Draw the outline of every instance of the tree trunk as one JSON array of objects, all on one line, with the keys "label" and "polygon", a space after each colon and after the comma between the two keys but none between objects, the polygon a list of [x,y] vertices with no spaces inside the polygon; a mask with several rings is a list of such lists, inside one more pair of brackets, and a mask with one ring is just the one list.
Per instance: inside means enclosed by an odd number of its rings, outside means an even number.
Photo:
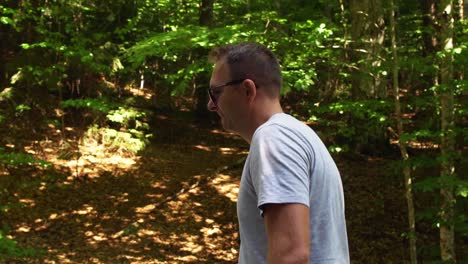
[{"label": "tree trunk", "polygon": [[[336,78],[343,69],[343,68],[336,66],[329,66],[329,70],[327,70],[327,80],[324,88],[320,95],[321,101],[325,103],[333,100],[335,96],[336,91],[343,90],[344,87],[342,78]],[[340,22],[342,27],[343,33],[343,44],[341,53],[340,58],[342,65],[349,65],[349,54],[348,45],[349,43],[348,24],[344,2],[344,0],[339,0],[339,5],[341,18]],[[330,14],[330,21],[332,19]],[[333,57],[334,55],[329,54]]]},{"label": "tree trunk", "polygon": [[464,20],[468,12],[468,1],[466,0],[457,0],[459,1],[460,15],[460,19],[463,20]]},{"label": "tree trunk", "polygon": [[397,121],[398,139],[399,137],[398,143],[404,166],[403,168],[403,172],[405,179],[405,186],[406,202],[408,209],[409,240],[410,248],[409,246],[411,264],[415,264],[419,262],[417,260],[416,241],[416,223],[414,215],[413,188],[413,183],[411,175],[411,168],[409,162],[408,164],[409,157],[407,149],[407,142],[402,140],[401,137],[404,133],[403,122],[403,116],[401,110],[400,95],[400,91],[398,79],[398,73],[399,69],[396,36],[395,9],[393,0],[390,0],[390,22],[392,53],[393,60],[392,69],[393,91],[395,98],[395,113]]},{"label": "tree trunk", "polygon": [[383,85],[383,77],[378,71],[381,65],[381,52],[383,48],[383,44],[385,32],[384,17],[384,12],[381,0],[350,0],[350,20],[351,24],[350,28],[351,46],[351,58],[357,67],[353,70],[352,83],[352,95],[354,99],[386,97],[385,85]]},{"label": "tree trunk", "polygon": [[423,25],[427,30],[423,30],[422,35],[424,44],[424,48],[423,50],[427,53],[424,55],[430,54],[434,54],[436,50],[437,46],[437,41],[436,34],[434,34],[435,29],[437,24],[436,13],[435,0],[420,0],[421,7],[423,15],[422,17]]},{"label": "tree trunk", "polygon": [[[205,75],[200,75],[200,74],[194,78],[195,92],[195,102],[196,100],[195,111],[197,116],[200,120],[204,120],[205,118],[209,117],[209,112],[207,108],[208,98],[207,90],[205,88],[208,84],[209,80],[207,80]],[[211,27],[213,22],[213,10],[214,0],[203,0],[200,7],[200,11],[199,22],[200,26]],[[201,60],[206,59],[207,52],[203,49],[198,49],[194,51],[194,60]]]},{"label": "tree trunk", "polygon": [[214,0],[203,0],[200,7],[200,11],[199,24],[202,26],[206,26],[208,27],[212,25],[213,17],[213,8]]},{"label": "tree trunk", "polygon": [[411,264],[417,264],[416,234],[415,229],[415,213],[413,199],[412,180],[410,164],[408,163],[409,157],[407,149],[407,142],[402,140],[401,137],[404,132],[402,111],[401,110],[400,96],[398,76],[399,70],[399,66],[397,50],[396,35],[395,9],[393,0],[390,0],[390,12],[391,46],[393,60],[392,71],[393,90],[395,101],[395,112],[397,124],[397,135],[399,139],[399,146],[404,165],[403,171],[405,182],[405,191],[407,203],[409,231],[409,247]]},{"label": "tree trunk", "polygon": [[455,199],[452,181],[455,174],[453,155],[455,153],[454,128],[454,112],[453,67],[453,57],[450,50],[453,49],[453,29],[454,25],[453,18],[453,5],[452,0],[440,0],[438,4],[438,17],[440,25],[439,37],[443,54],[440,63],[440,79],[441,87],[440,92],[441,114],[441,156],[442,160],[440,178],[441,187],[440,191],[442,198],[440,213],[441,220],[440,229],[440,238],[441,260],[456,262],[455,250],[454,231],[454,222],[453,224]]},{"label": "tree trunk", "polygon": [[456,20],[459,21],[464,19],[465,12],[464,11],[464,0],[457,0],[455,12]]}]

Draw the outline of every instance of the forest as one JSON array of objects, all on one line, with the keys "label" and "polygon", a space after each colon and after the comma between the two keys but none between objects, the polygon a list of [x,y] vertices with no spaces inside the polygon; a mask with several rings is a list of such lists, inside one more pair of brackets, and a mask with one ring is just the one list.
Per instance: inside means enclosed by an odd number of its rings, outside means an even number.
[{"label": "forest", "polygon": [[335,159],[341,174],[345,192],[347,224],[351,263],[468,263],[468,180],[467,167],[468,83],[466,79],[468,60],[467,0],[419,0],[415,1],[379,0],[230,0],[112,0],[1,0],[0,5],[0,263],[237,263],[239,242],[236,203],[241,172],[249,147],[241,138],[222,129],[216,114],[207,110],[208,88],[213,66],[207,59],[209,51],[216,46],[245,41],[262,43],[275,53],[281,65],[284,81],[281,100],[284,111],[303,121],[318,133]]}]

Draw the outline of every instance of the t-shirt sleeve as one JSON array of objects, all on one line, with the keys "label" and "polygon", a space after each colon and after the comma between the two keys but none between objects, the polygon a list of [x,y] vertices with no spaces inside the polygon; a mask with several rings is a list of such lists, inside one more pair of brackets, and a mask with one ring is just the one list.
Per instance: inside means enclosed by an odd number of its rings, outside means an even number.
[{"label": "t-shirt sleeve", "polygon": [[310,166],[312,165],[310,161],[311,157],[307,154],[306,147],[307,143],[292,131],[285,127],[276,124],[272,124],[262,128],[255,133],[251,148],[251,154],[250,171],[252,179],[252,183],[258,198],[258,207],[263,215],[263,208],[266,204],[297,203],[303,204],[309,207],[309,187],[310,183],[309,176]]}]

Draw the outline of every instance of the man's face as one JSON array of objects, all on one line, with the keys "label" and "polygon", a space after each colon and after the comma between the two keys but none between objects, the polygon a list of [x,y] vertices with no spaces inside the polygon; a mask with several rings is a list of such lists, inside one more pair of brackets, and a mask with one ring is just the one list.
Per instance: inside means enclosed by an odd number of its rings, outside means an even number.
[{"label": "man's face", "polygon": [[223,61],[221,61],[217,63],[216,62],[210,82],[210,100],[208,103],[208,109],[211,111],[215,111],[220,117],[223,128],[229,131],[236,132],[240,132],[239,130],[242,120],[242,110],[239,104],[242,102],[240,89],[242,85],[242,80],[231,80],[228,67]]}]

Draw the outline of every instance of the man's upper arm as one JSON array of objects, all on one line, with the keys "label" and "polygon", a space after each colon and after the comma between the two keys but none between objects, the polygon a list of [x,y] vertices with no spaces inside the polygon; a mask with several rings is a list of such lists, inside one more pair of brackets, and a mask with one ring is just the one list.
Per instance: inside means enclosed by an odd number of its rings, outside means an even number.
[{"label": "man's upper arm", "polygon": [[266,204],[263,209],[264,220],[266,228],[268,243],[268,257],[267,262],[268,264],[279,263],[309,263],[309,208],[303,204],[295,203],[287,203],[283,204]]}]

